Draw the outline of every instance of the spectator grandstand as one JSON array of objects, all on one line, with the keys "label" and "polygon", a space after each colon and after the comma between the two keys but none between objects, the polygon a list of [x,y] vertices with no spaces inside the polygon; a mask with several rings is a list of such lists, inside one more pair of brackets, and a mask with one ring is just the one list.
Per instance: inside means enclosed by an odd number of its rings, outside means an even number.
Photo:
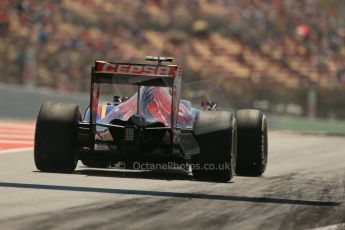
[{"label": "spectator grandstand", "polygon": [[[328,0],[308,0],[304,1],[282,0],[265,1],[261,0],[183,0],[179,1],[157,0],[125,1],[97,0],[10,0],[0,0],[0,60],[1,82],[23,84],[34,87],[44,87],[64,91],[86,91],[89,87],[89,77],[90,67],[95,59],[141,61],[145,55],[167,55],[175,57],[177,63],[183,65],[185,70],[185,82],[203,79],[213,79],[219,82],[237,107],[246,106],[257,98],[264,99],[271,98],[269,103],[279,103],[281,99],[286,103],[293,103],[305,107],[307,90],[316,89],[320,91],[320,116],[328,117],[329,105],[334,97],[338,99],[345,87],[345,34],[344,19],[341,13],[344,9],[344,4]],[[337,116],[345,117],[345,110],[338,109]]]}]

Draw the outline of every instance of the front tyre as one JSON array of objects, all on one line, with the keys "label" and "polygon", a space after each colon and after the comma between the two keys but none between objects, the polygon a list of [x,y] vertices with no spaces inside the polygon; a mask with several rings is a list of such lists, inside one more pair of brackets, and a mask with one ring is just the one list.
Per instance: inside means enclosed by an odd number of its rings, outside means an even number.
[{"label": "front tyre", "polygon": [[239,110],[236,114],[236,118],[238,130],[238,150],[236,170],[236,175],[251,176],[261,176],[265,172],[267,164],[268,152],[268,146],[267,123],[266,117],[260,110],[248,109],[244,110]]},{"label": "front tyre", "polygon": [[37,169],[46,172],[71,172],[75,169],[77,164],[76,147],[77,141],[78,123],[81,119],[81,114],[78,106],[70,103],[47,102],[42,105],[39,113],[36,124],[34,150],[34,159]]}]

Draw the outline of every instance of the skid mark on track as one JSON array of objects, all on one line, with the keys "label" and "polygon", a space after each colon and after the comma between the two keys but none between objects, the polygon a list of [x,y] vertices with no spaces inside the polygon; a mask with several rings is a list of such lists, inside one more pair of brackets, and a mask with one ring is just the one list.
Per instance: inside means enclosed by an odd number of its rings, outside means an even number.
[{"label": "skid mark on track", "polygon": [[34,137],[35,123],[28,121],[0,121],[0,153],[8,153],[20,149],[20,150],[33,148],[34,142]]}]

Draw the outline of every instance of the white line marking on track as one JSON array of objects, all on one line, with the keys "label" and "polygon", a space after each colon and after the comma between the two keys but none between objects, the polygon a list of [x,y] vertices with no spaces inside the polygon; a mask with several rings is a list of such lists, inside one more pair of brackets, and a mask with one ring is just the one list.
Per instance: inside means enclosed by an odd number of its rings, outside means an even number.
[{"label": "white line marking on track", "polygon": [[345,229],[345,223],[341,223],[337,224],[331,225],[320,227],[309,229],[310,230],[340,230]]},{"label": "white line marking on track", "polygon": [[33,144],[33,141],[29,141],[17,140],[0,140],[0,143],[11,144]]},{"label": "white line marking on track", "polygon": [[6,150],[2,150],[2,152],[0,149],[0,155],[5,154],[12,153],[16,153],[20,152],[33,150],[32,146],[31,148],[19,148]]},{"label": "white line marking on track", "polygon": [[33,134],[36,132],[33,130],[17,130],[1,129],[0,127],[0,133],[3,134],[19,134],[17,133],[24,134]]},{"label": "white line marking on track", "polygon": [[16,123],[1,123],[0,121],[0,127],[4,128],[15,129],[34,129],[35,127],[34,123],[33,125],[32,125]]},{"label": "white line marking on track", "polygon": [[4,134],[0,133],[0,139],[3,140],[9,140],[7,139],[14,140],[33,140],[34,138],[34,136],[30,134],[20,134],[22,133],[14,134]]}]

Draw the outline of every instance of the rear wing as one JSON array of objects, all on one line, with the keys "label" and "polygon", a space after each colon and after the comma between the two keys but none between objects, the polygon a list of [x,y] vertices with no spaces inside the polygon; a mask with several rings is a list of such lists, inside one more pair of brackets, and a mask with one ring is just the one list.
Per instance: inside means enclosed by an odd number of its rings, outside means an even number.
[{"label": "rear wing", "polygon": [[[161,65],[162,61],[172,61],[172,58],[162,57],[156,57],[148,56],[145,60],[152,61],[157,61],[157,65],[147,64],[119,63],[100,61],[96,61],[91,71],[90,107],[90,116],[91,136],[95,136],[97,123],[96,125],[97,110],[99,102],[99,94],[100,84],[117,84],[138,85],[137,113],[139,114],[140,94],[140,87],[143,86],[170,87],[172,90],[171,117],[170,125],[171,123],[171,143],[176,142],[177,117],[178,115],[181,87],[182,68],[181,68],[176,65]],[[94,149],[94,137],[91,145],[91,149]]]}]

